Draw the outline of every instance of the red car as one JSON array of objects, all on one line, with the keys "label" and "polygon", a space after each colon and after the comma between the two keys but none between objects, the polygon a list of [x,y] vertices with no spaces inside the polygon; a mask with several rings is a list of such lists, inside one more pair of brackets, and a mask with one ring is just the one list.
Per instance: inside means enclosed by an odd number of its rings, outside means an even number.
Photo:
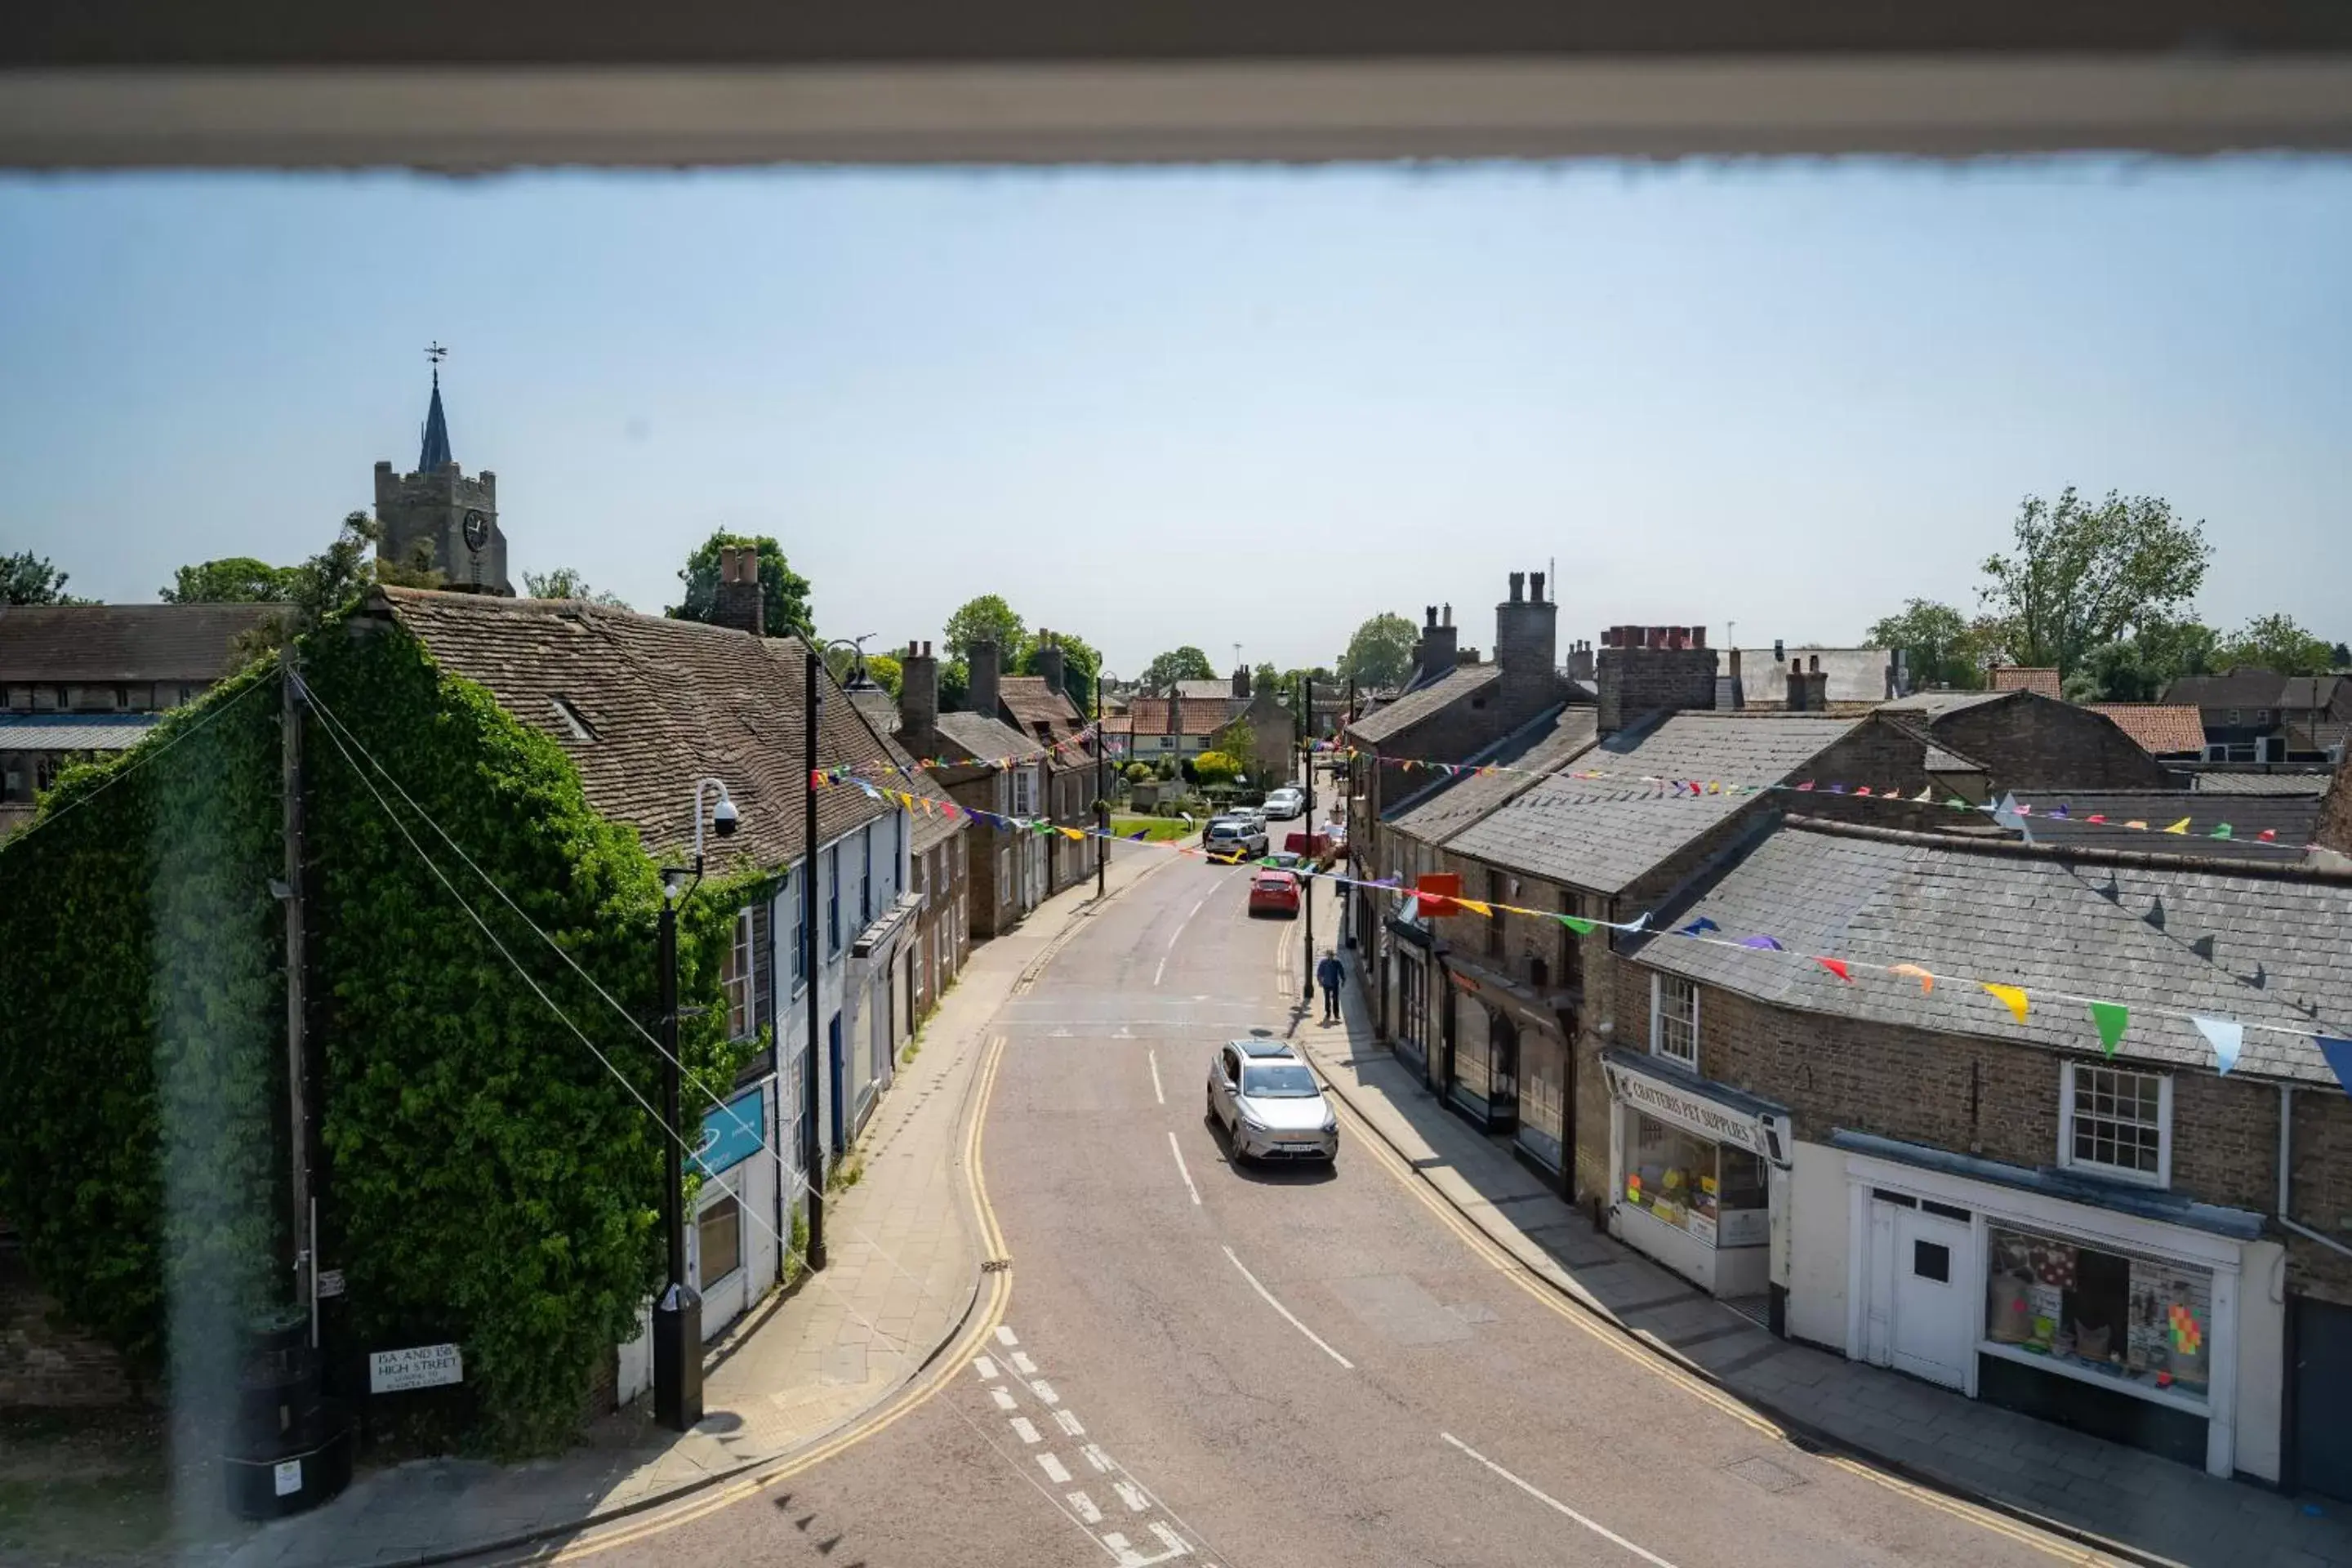
[{"label": "red car", "polygon": [[1300,887],[1296,876],[1287,870],[1262,870],[1253,875],[1248,898],[1248,913],[1254,917],[1263,913],[1275,913],[1297,919],[1300,912]]}]

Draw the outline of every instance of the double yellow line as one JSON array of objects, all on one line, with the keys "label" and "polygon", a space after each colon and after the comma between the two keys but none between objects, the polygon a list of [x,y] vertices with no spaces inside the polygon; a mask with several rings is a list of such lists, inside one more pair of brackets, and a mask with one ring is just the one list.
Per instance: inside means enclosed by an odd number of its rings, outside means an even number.
[{"label": "double yellow line", "polygon": [[[677,1529],[753,1496],[831,1458],[879,1433],[938,1395],[1001,1323],[1011,1295],[1010,1270],[999,1269],[982,1275],[986,1298],[953,1345],[921,1377],[900,1391],[874,1414],[774,1468],[696,1495],[681,1505],[570,1544],[550,1556],[532,1552],[511,1562],[564,1562],[594,1555]],[[978,1088],[962,1148],[982,1261],[1005,1257],[1003,1235],[986,1192],[982,1165],[982,1130],[1007,1037],[994,1035],[978,1068]]]}]

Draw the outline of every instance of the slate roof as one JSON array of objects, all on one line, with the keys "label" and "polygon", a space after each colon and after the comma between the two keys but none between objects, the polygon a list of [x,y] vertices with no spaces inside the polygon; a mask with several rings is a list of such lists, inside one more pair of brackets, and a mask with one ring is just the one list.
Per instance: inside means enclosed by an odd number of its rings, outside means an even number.
[{"label": "slate roof", "polygon": [[2315,798],[2325,794],[2333,775],[2326,773],[2256,773],[2214,771],[2200,771],[2190,773],[2191,786],[2197,794],[2224,795],[2308,795]]},{"label": "slate roof", "polygon": [[2169,684],[2163,697],[2167,703],[2193,705],[2202,709],[2252,709],[2280,707],[2288,679],[2263,668],[2240,668],[2223,673],[2180,677]]},{"label": "slate roof", "polygon": [[[1539,783],[1449,839],[1449,848],[1501,867],[1605,893],[1620,890],[1758,799],[1753,795],[1666,795],[1633,779],[1582,780],[1555,775]],[[1857,727],[1859,718],[1803,714],[1674,713],[1652,729],[1612,734],[1577,759],[1576,769],[1690,780],[1763,784],[1800,777],[1806,763]]]},{"label": "slate roof", "polygon": [[[2100,1040],[2083,1004],[2033,995],[2038,989],[2116,1001],[2135,1009],[2117,1055],[2176,1067],[2211,1069],[2211,1047],[2188,1020],[2158,1017],[2138,1010],[2162,1005],[2224,1018],[2352,1035],[2352,966],[2342,962],[2343,931],[2352,918],[2352,882],[2055,856],[2028,848],[1915,834],[1895,835],[1792,818],[1756,845],[1699,896],[1654,920],[1662,933],[1705,917],[1727,939],[1770,934],[1790,951],[1771,953],[1656,934],[1634,950],[1643,963],[1785,1007],[2095,1054]],[[2312,1041],[2249,1027],[2236,1072],[2334,1087],[2336,1081]],[[1880,964],[1916,963],[1946,978],[1926,997],[1912,979],[1856,971],[1850,985],[1811,961],[1814,953]],[[2021,985],[2032,999],[2024,1024],[1971,981]]]},{"label": "slate roof", "polygon": [[0,607],[0,682],[90,684],[157,681],[212,682],[227,676],[236,667],[230,646],[240,634],[287,612],[277,605],[35,605]]},{"label": "slate roof", "polygon": [[1457,666],[1427,685],[1407,691],[1347,727],[1352,740],[1373,745],[1396,737],[1457,701],[1465,700],[1500,679],[1499,666],[1490,665]]},{"label": "slate roof", "polygon": [[106,715],[41,714],[0,714],[0,752],[71,751],[107,752],[125,750],[138,743],[164,715],[157,712]]},{"label": "slate roof", "polygon": [[[693,785],[705,775],[722,779],[741,816],[740,830],[726,839],[706,832],[705,854],[716,867],[778,868],[801,857],[806,782],[802,769],[806,644],[797,638],[758,638],[732,629],[565,600],[538,600],[380,586],[371,597],[371,613],[388,616],[415,637],[445,669],[484,685],[513,718],[553,738],[573,760],[591,806],[607,818],[634,826],[651,853],[681,852],[691,843]],[[890,786],[936,795],[936,785],[877,763],[875,735],[824,673],[819,730],[820,762],[857,766]],[[830,841],[891,809],[850,787],[818,791],[818,842]],[[590,731],[583,741],[566,710]]]},{"label": "slate roof", "polygon": [[1443,844],[1456,832],[1486,816],[1539,782],[1542,777],[1591,746],[1597,739],[1596,710],[1579,706],[1554,710],[1465,762],[1496,764],[1509,771],[1446,780],[1441,773],[1433,785],[1402,803],[1385,816],[1395,829],[1428,844]]},{"label": "slate roof", "polygon": [[2282,684],[2277,705],[2291,710],[2326,710],[2335,704],[2343,688],[2344,678],[2333,675],[2287,678]]},{"label": "slate roof", "polygon": [[940,736],[971,759],[989,763],[1003,757],[1027,757],[1042,749],[1035,738],[1024,735],[994,717],[966,711],[938,713],[936,722]]},{"label": "slate roof", "polygon": [[[2296,858],[2275,845],[2303,846],[2310,841],[2318,808],[2317,795],[2221,795],[2179,792],[2054,792],[2033,795],[2033,814],[2023,820],[2033,841],[2255,861],[2273,865],[2293,864]],[[2083,820],[2095,813],[2105,816],[2111,824],[2138,820],[2147,822],[2152,837]],[[2186,835],[2178,837],[2155,833],[2185,817],[2191,823]],[[2226,822],[2233,832],[2230,839],[2211,839],[2214,827]],[[2263,844],[2257,836],[2265,829],[2276,833],[2276,844]],[[2068,808],[2065,819],[2049,816],[2050,808],[2062,804]]]},{"label": "slate roof", "polygon": [[2053,699],[2062,698],[2061,674],[2056,667],[1995,666],[1990,670],[1989,686],[1995,691],[2025,690]]},{"label": "slate roof", "polygon": [[2205,741],[2200,710],[2192,704],[2116,703],[2085,705],[2088,710],[2105,715],[2146,752],[2158,756],[2183,754],[2201,755]]}]

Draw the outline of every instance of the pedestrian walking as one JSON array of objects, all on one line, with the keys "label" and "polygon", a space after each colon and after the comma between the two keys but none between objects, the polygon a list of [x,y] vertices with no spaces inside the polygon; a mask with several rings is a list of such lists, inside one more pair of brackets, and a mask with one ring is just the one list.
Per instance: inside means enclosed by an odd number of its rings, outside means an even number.
[{"label": "pedestrian walking", "polygon": [[1316,974],[1324,997],[1324,1016],[1322,1021],[1327,1024],[1339,1022],[1339,989],[1344,975],[1343,966],[1334,952],[1328,952],[1318,965]]}]

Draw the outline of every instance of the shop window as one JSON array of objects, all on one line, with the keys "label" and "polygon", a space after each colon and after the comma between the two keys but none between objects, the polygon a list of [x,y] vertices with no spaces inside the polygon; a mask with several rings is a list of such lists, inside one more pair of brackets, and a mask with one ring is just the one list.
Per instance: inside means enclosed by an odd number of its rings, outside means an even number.
[{"label": "shop window", "polygon": [[754,984],[755,952],[753,911],[748,907],[738,911],[730,942],[722,962],[721,983],[727,1004],[730,1039],[747,1039],[757,1028]]},{"label": "shop window", "polygon": [[1763,1162],[1757,1155],[1733,1145],[1720,1145],[1637,1111],[1632,1111],[1632,1145],[1626,1174],[1625,1201],[1711,1245],[1725,1247],[1760,1245],[1769,1240],[1769,1186]]},{"label": "shop window", "polygon": [[2168,1075],[2068,1061],[2062,1071],[2061,1163],[2070,1167],[2152,1185],[2168,1185],[2171,1085]]},{"label": "shop window", "polygon": [[731,1274],[741,1266],[741,1210],[739,1201],[730,1194],[703,1208],[698,1218],[699,1272],[700,1288],[707,1291],[711,1285]]},{"label": "shop window", "polygon": [[2195,1266],[2117,1253],[2001,1225],[1990,1225],[1986,1339],[1993,1347],[2041,1356],[2079,1371],[2091,1371],[2129,1384],[2200,1398],[2210,1381],[2212,1273]]},{"label": "shop window", "polygon": [[1653,1053],[1697,1069],[1696,1037],[1698,1001],[1695,983],[1679,976],[1654,974],[1651,1044]]}]

